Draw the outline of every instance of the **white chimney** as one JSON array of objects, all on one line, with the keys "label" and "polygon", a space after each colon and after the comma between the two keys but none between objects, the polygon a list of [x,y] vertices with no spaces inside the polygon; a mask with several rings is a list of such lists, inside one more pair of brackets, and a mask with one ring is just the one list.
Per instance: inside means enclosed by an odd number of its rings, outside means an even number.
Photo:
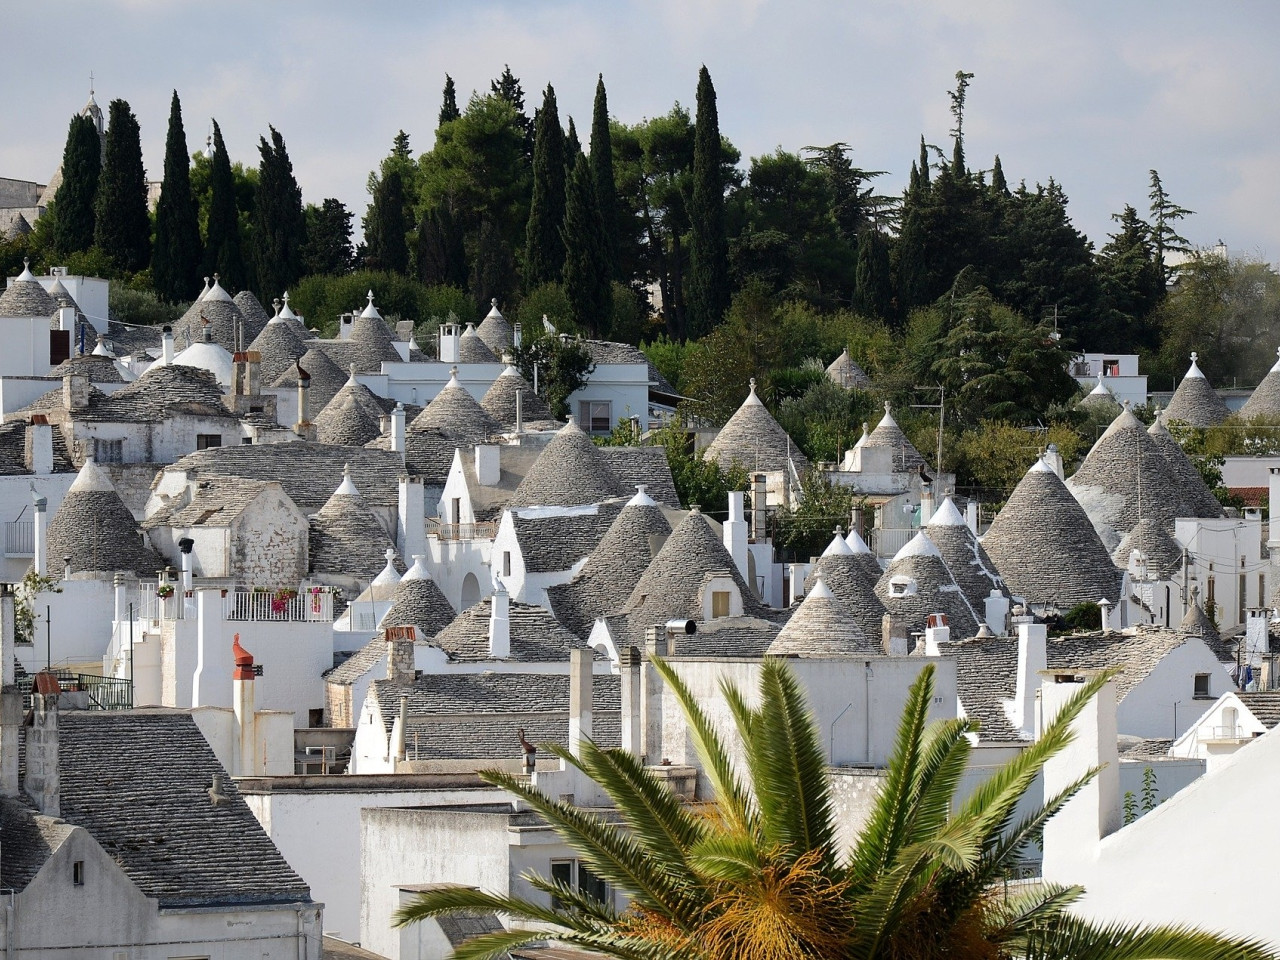
[{"label": "white chimney", "polygon": [[477,484],[490,487],[495,486],[500,482],[501,469],[500,464],[500,447],[495,444],[477,444],[474,449],[474,462]]},{"label": "white chimney", "polygon": [[406,414],[402,403],[398,402],[390,415],[391,443],[392,451],[399,453],[403,456],[405,452],[406,436]]},{"label": "white chimney", "polygon": [[166,325],[163,329],[162,336],[162,363],[166,365],[172,364],[174,359],[174,339],[172,328]]},{"label": "white chimney", "polygon": [[1029,737],[1035,735],[1035,704],[1043,672],[1046,668],[1047,626],[1042,623],[1018,623],[1018,657],[1015,694],[1010,717],[1011,723]]},{"label": "white chimney", "polygon": [[36,575],[42,577],[47,576],[47,501],[44,496],[37,494],[33,491],[33,565]]},{"label": "white chimney", "polygon": [[920,514],[920,526],[923,527],[928,524],[935,510],[935,501],[934,492],[931,484],[924,484],[921,491]]},{"label": "white chimney", "polygon": [[976,536],[979,532],[979,518],[978,505],[977,501],[971,500],[966,503],[965,510],[965,518],[966,524]]},{"label": "white chimney", "polygon": [[181,574],[181,588],[184,595],[192,589],[192,552],[194,545],[194,540],[188,537],[179,540],[178,544],[180,552]]},{"label": "white chimney", "polygon": [[575,755],[579,754],[584,741],[592,736],[592,693],[593,671],[592,662],[593,650],[584,648],[570,650],[569,701],[569,750]]},{"label": "white chimney", "polygon": [[523,432],[523,389],[517,389],[515,396],[515,431],[518,435]]},{"label": "white chimney", "polygon": [[447,323],[440,326],[439,331],[439,361],[445,363],[459,363],[461,325],[454,323]]},{"label": "white chimney", "polygon": [[513,346],[518,349],[522,344],[522,326],[520,322],[515,322],[513,329]]},{"label": "white chimney", "polygon": [[1063,459],[1056,444],[1050,443],[1043,457],[1060,480],[1064,480],[1064,466]]},{"label": "white chimney", "polygon": [[490,648],[490,656],[495,659],[507,659],[510,655],[510,622],[509,595],[504,584],[500,580],[498,586],[491,599],[491,611],[489,632]]},{"label": "white chimney", "polygon": [[1101,625],[1101,632],[1106,633],[1111,631],[1111,612],[1113,605],[1107,598],[1103,597],[1099,602]]},{"label": "white chimney", "polygon": [[237,731],[236,752],[232,766],[234,776],[255,776],[261,772],[257,748],[255,693],[255,669],[253,656],[240,645],[238,633],[233,635],[232,652],[235,668],[233,674],[233,711]]},{"label": "white chimney", "polygon": [[401,475],[398,480],[397,549],[402,557],[412,557],[418,554],[425,554],[425,491],[423,482],[420,477]]},{"label": "white chimney", "polygon": [[396,762],[407,759],[406,733],[408,720],[408,695],[401,695],[398,715],[394,721],[392,727],[390,749],[391,755],[390,759]]},{"label": "white chimney", "polygon": [[985,600],[984,605],[984,620],[988,627],[998,635],[1003,636],[1008,633],[1008,618],[1010,610],[1009,600],[998,590],[993,589]]},{"label": "white chimney", "polygon": [[748,531],[745,516],[744,491],[730,491],[728,518],[723,527],[723,542],[742,578],[753,586],[750,581],[748,559]]},{"label": "white chimney", "polygon": [[924,638],[926,655],[932,657],[941,656],[941,645],[949,642],[951,633],[944,614],[928,614]]},{"label": "white chimney", "polygon": [[33,414],[27,429],[27,450],[26,465],[33,475],[50,475],[53,471],[53,429],[45,414]]}]

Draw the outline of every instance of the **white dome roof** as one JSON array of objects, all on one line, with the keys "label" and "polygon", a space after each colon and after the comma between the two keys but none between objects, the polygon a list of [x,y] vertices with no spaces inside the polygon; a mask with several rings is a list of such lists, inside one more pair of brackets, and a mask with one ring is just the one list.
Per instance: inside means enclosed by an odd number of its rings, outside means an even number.
[{"label": "white dome roof", "polygon": [[231,354],[220,345],[212,342],[198,341],[185,348],[174,357],[173,363],[206,370],[214,374],[220,386],[229,390],[232,382],[233,359]]}]

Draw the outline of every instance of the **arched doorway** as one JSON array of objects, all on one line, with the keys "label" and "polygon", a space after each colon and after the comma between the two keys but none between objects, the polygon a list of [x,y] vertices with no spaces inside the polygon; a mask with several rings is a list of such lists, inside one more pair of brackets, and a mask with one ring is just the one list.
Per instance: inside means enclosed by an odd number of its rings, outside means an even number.
[{"label": "arched doorway", "polygon": [[478,579],[474,573],[468,573],[465,577],[462,584],[460,606],[459,610],[465,610],[479,602],[480,598],[480,587]]}]

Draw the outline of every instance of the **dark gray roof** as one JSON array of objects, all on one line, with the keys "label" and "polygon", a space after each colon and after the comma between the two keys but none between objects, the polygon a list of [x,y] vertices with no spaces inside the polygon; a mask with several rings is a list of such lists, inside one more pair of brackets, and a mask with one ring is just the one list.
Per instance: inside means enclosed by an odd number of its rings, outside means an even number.
[{"label": "dark gray roof", "polygon": [[148,577],[166,566],[165,562],[146,545],[138,524],[115,490],[108,476],[89,458],[69,489],[58,510],[48,522],[47,549],[51,567],[61,569],[62,558],[69,556],[72,573],[124,571]]},{"label": "dark gray roof", "polygon": [[888,448],[894,451],[893,461],[896,471],[903,472],[914,470],[926,464],[924,458],[912,444],[891,414],[889,402],[885,401],[885,414],[878,425],[863,439],[859,441],[862,446],[874,448]]},{"label": "dark gray roof", "polygon": [[1054,604],[1065,610],[1079,603],[1096,602],[1103,597],[1118,603],[1121,577],[1083,508],[1045,461],[1038,459],[1014,490],[981,541],[1013,595],[1025,597],[1030,604]]},{"label": "dark gray roof", "polygon": [[787,469],[788,461],[793,463],[797,472],[802,474],[808,467],[808,460],[755,394],[755,381],[752,380],[747,398],[721,429],[704,453],[704,458],[717,462],[724,469],[736,462],[750,471],[777,471]]},{"label": "dark gray roof", "polygon": [[416,565],[394,588],[392,605],[380,623],[380,627],[399,626],[414,626],[421,638],[431,637],[447,627],[456,618],[456,612],[435,583],[423,570]]},{"label": "dark gray roof", "polygon": [[[509,600],[509,660],[528,662],[566,661],[571,650],[584,648],[584,642],[559,623],[549,610],[539,606]],[[452,660],[463,661],[491,660],[489,635],[492,601],[490,597],[462,611],[454,620],[435,635],[433,642],[444,650]]]},{"label": "dark gray roof", "polygon": [[660,446],[606,446],[597,448],[606,465],[616,478],[626,494],[643,484],[649,496],[660,504],[677,509],[681,507],[665,448]]},{"label": "dark gray roof", "polygon": [[[205,320],[207,320],[211,340],[230,352],[236,349],[236,327],[246,322],[239,308],[220,286],[214,286],[218,294],[194,301],[177,323],[173,325],[175,348],[179,350],[190,344],[200,342],[204,336]],[[249,340],[247,323],[244,327],[246,336],[245,343]]]},{"label": "dark gray roof", "polygon": [[[395,545],[362,496],[344,491],[345,482],[310,519],[310,568],[312,572],[345,575],[362,580],[372,580],[386,565],[386,549],[394,549]],[[397,558],[396,568],[402,573],[404,568]]]},{"label": "dark gray roof", "polygon": [[1003,704],[1016,696],[1018,641],[1016,637],[991,637],[987,638],[968,638],[939,645],[941,654],[956,659],[957,694],[966,717],[979,723],[979,737],[980,741],[1019,742],[1023,738],[1010,722]]},{"label": "dark gray roof", "polygon": [[296,364],[289,365],[272,383],[272,387],[288,387],[297,389],[299,379],[297,371],[298,364],[310,375],[309,402],[312,418],[329,403],[349,379],[348,373],[343,371],[324,351],[311,346]]},{"label": "dark gray roof", "polygon": [[1242,419],[1261,417],[1272,419],[1280,418],[1280,360],[1268,372],[1238,413]]},{"label": "dark gray roof", "polygon": [[495,356],[501,357],[503,353],[511,350],[514,342],[514,329],[497,308],[496,301],[493,301],[489,312],[474,331]]},{"label": "dark gray roof", "polygon": [[[712,657],[757,658],[765,656],[778,634],[780,626],[787,621],[788,612],[772,613],[768,618],[756,616],[724,617],[699,623],[696,634],[678,636],[675,640],[673,657]],[[643,629],[633,621],[634,632],[629,642],[638,646],[643,639]]]},{"label": "dark gray roof", "polygon": [[1136,549],[1146,555],[1148,570],[1162,579],[1170,579],[1182,566],[1182,548],[1169,533],[1165,522],[1144,518],[1136,523],[1121,541],[1113,554],[1114,562],[1123,569],[1127,569],[1131,552]]},{"label": "dark gray roof", "polygon": [[1118,669],[1116,680],[1116,699],[1119,704],[1168,654],[1187,643],[1190,638],[1187,634],[1163,628],[1140,626],[1134,633],[1108,632],[1078,633],[1048,640],[1046,649],[1048,670],[1082,669]]},{"label": "dark gray roof", "polygon": [[[60,816],[68,822],[85,828],[118,863],[146,897],[157,898],[161,907],[297,902],[311,900],[308,887],[286,862],[241,797],[189,713],[156,710],[64,712],[59,717]],[[227,802],[214,806],[208,793],[215,775]]]},{"label": "dark gray roof", "polygon": [[374,311],[372,315],[368,309],[354,318],[348,342],[355,346],[358,355],[354,361],[361,365],[360,370],[378,370],[382,361],[398,362],[402,358],[392,345],[395,340],[394,333],[383,318]]},{"label": "dark gray roof", "polygon": [[[7,419],[0,427],[0,475],[7,476],[32,473],[27,466],[25,455],[28,421],[15,416]],[[61,430],[55,425],[52,430],[54,465],[53,469],[55,473],[75,472],[75,468],[72,462]]]},{"label": "dark gray roof", "polygon": [[555,615],[567,628],[585,639],[596,619],[618,609],[626,600],[659,548],[671,531],[670,525],[660,507],[650,499],[636,497],[623,508],[588,558],[582,569],[570,583],[548,587],[548,598]]},{"label": "dark gray roof", "polygon": [[252,292],[246,289],[236,293],[232,299],[240,311],[245,323],[244,343],[249,344],[258,337],[269,321],[270,317],[260,302]]},{"label": "dark gray roof", "polygon": [[52,378],[59,378],[73,374],[87,377],[93,383],[124,383],[125,379],[111,357],[89,353],[73,355],[50,370],[48,376]]},{"label": "dark gray roof", "polygon": [[540,421],[549,421],[553,419],[551,410],[547,403],[533,391],[532,387],[513,366],[508,366],[492,384],[479,403],[491,418],[505,428],[513,429],[516,421],[516,392],[521,391],[521,416],[525,424]]},{"label": "dark gray roof", "polygon": [[355,683],[380,664],[385,664],[388,655],[387,642],[384,636],[380,633],[366,643],[358,650],[340,664],[324,673],[325,683],[349,686]]},{"label": "dark gray roof", "polygon": [[878,634],[869,638],[860,627],[852,609],[838,599],[820,578],[778,633],[767,651],[771,655],[811,658],[834,658],[852,656],[878,655],[882,653]]},{"label": "dark gray roof", "polygon": [[1009,592],[994,563],[980,543],[978,537],[967,525],[952,501],[948,496],[927,524],[927,533],[941,555],[944,563],[980,621],[985,621],[985,605],[993,590],[1008,598]]},{"label": "dark gray roof", "polygon": [[1217,518],[1222,516],[1222,506],[1205,484],[1201,474],[1176,440],[1171,435],[1159,416],[1148,429],[1155,451],[1163,456],[1168,470],[1175,479],[1184,502],[1182,509],[1188,512],[1179,515],[1206,518]]},{"label": "dark gray roof", "polygon": [[505,929],[497,915],[492,912],[483,912],[465,911],[433,918],[452,947],[457,948],[467,941],[480,935],[499,932]]},{"label": "dark gray roof", "polygon": [[352,377],[313,419],[317,432],[317,439],[323,443],[362,446],[378,437],[381,433],[380,420],[385,410],[370,389]]},{"label": "dark gray roof", "polygon": [[434,428],[455,438],[462,443],[482,443],[501,431],[501,424],[485,410],[458,381],[455,374],[442,390],[429,402],[412,422],[414,429]]},{"label": "dark gray roof", "polygon": [[1164,413],[1167,422],[1179,421],[1194,427],[1209,427],[1222,423],[1230,414],[1230,410],[1213,389],[1198,367],[1196,354],[1192,353],[1191,367],[1176,389]]},{"label": "dark gray roof", "polygon": [[498,362],[499,357],[485,342],[480,336],[473,324],[468,324],[459,339],[458,350],[458,362],[463,363],[489,363]]},{"label": "dark gray roof", "polygon": [[1173,740],[1166,738],[1152,738],[1126,737],[1122,735],[1119,739],[1118,746],[1118,755],[1121,760],[1143,761],[1167,759]]},{"label": "dark gray roof", "polygon": [[591,340],[581,340],[577,343],[585,349],[594,364],[619,364],[642,363],[647,366],[651,386],[657,391],[674,395],[676,390],[657,368],[638,347],[629,344],[609,341]]},{"label": "dark gray roof", "polygon": [[223,404],[223,393],[214,375],[209,371],[179,364],[161,364],[152,366],[137,379],[111,394],[91,395],[87,409],[73,413],[73,419],[104,422],[163,422],[179,415],[232,419],[237,417]]},{"label": "dark gray roof", "polygon": [[267,323],[249,344],[248,349],[256,351],[260,354],[260,367],[262,383],[273,384],[290,369],[294,367],[294,361],[306,354],[307,348],[297,330],[297,325],[278,318]]},{"label": "dark gray roof", "polygon": [[227,526],[270,485],[267,481],[249,480],[241,478],[210,477],[194,483],[190,498],[175,498],[146,518],[141,525],[145,531],[156,527]]},{"label": "dark gray roof", "polygon": [[0,293],[0,318],[50,317],[58,308],[58,304],[29,272],[25,268],[23,274],[10,282],[5,290]]},{"label": "dark gray roof", "polygon": [[826,374],[828,378],[845,389],[855,389],[866,390],[872,386],[870,378],[857,362],[853,360],[846,347],[840,355],[826,368]]},{"label": "dark gray roof", "polygon": [[624,491],[599,450],[574,422],[570,421],[546,446],[520,484],[510,502],[510,507],[529,506],[578,506],[598,503],[623,495]]},{"label": "dark gray roof", "polygon": [[1246,692],[1242,691],[1235,694],[1259,722],[1269,729],[1275,728],[1280,722],[1280,691],[1273,691]]},{"label": "dark gray roof", "polygon": [[64,820],[43,816],[16,798],[0,797],[0,834],[5,838],[0,847],[0,881],[7,889],[20,892],[33,880],[47,861],[71,834],[74,827]]},{"label": "dark gray roof", "polygon": [[1193,600],[1177,629],[1178,634],[1185,636],[1197,636],[1209,643],[1218,643],[1220,639],[1220,634],[1213,622],[1207,615],[1199,603],[1193,591]]},{"label": "dark gray roof", "polygon": [[[926,532],[922,531],[900,550],[890,563],[876,587],[876,593],[892,617],[912,629],[924,629],[929,613],[944,613],[954,637],[967,637],[975,634],[981,617],[970,605],[945,564],[936,546]],[[892,586],[897,578],[908,578],[916,583],[914,588],[896,594]]]},{"label": "dark gray roof", "polygon": [[869,638],[879,639],[883,632],[883,617],[887,610],[874,590],[883,572],[874,556],[868,553],[859,554],[829,552],[820,557],[806,578],[804,588],[809,592],[820,577],[838,599],[844,603],[858,623],[864,635]]},{"label": "dark gray roof", "polygon": [[162,344],[162,331],[160,327],[125,323],[115,319],[108,319],[107,338],[113,346],[117,355],[121,356],[142,351],[151,351],[153,356],[158,355]]},{"label": "dark gray roof", "polygon": [[[453,462],[455,451],[460,447],[467,448],[466,444],[437,429],[408,428],[406,432],[404,457],[405,469],[410,475],[422,478],[426,486],[444,486]],[[392,437],[386,432],[367,444],[368,448],[391,451]]]},{"label": "dark gray roof", "polygon": [[517,509],[512,512],[513,527],[527,571],[533,573],[566,571],[588,556],[601,541],[622,508],[622,501],[611,501],[584,512],[577,512],[567,515],[539,516],[524,516]]}]

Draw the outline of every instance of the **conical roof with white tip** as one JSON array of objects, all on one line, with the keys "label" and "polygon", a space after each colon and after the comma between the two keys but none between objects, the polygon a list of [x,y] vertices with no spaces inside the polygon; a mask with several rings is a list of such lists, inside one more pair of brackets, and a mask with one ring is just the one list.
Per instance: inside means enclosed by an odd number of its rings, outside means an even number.
[{"label": "conical roof with white tip", "polygon": [[514,429],[516,421],[516,394],[520,391],[521,418],[524,424],[553,420],[552,411],[545,401],[534,392],[531,386],[513,365],[508,365],[494,381],[480,401],[480,405],[491,417],[505,428]]},{"label": "conical roof with white tip", "polygon": [[413,565],[395,587],[392,605],[380,623],[379,627],[414,626],[420,639],[433,637],[452,622],[457,614],[429,574],[422,555],[415,555]]},{"label": "conical roof with white tip", "polygon": [[501,432],[501,426],[459,382],[457,367],[452,367],[449,381],[409,425],[409,430],[437,429],[465,444],[480,443]]},{"label": "conical roof with white tip", "polygon": [[977,536],[969,527],[950,497],[946,497],[929,521],[926,529],[929,537],[937,548],[945,564],[979,619],[985,619],[985,605],[993,590],[1008,598],[1009,592],[993,561],[982,546]]},{"label": "conical roof with white tip", "polygon": [[895,555],[876,586],[876,594],[894,619],[906,625],[908,629],[924,629],[929,615],[935,613],[946,614],[952,637],[971,637],[976,633],[983,616],[974,610],[944,563],[941,553],[926,531],[922,530]]},{"label": "conical roof with white tip", "polygon": [[[394,544],[378,519],[361,495],[347,464],[340,485],[321,508],[310,519],[310,572],[346,576],[370,582],[379,575],[385,565],[386,549],[394,550]],[[397,569],[403,569],[403,564],[397,564]]]},{"label": "conical roof with white tip", "polygon": [[[883,572],[878,561],[858,536],[857,541],[862,547],[861,551],[850,545],[839,530],[836,535],[805,578],[805,592],[810,592],[818,580],[822,580],[833,593],[851,612],[865,637],[877,642],[882,635],[885,607],[876,594],[876,585]],[[855,532],[851,532],[850,537],[857,536]]]},{"label": "conical roof with white tip", "polygon": [[514,342],[514,329],[500,311],[496,299],[491,299],[491,308],[476,330],[476,334],[495,355],[500,357],[503,353],[512,349]]},{"label": "conical roof with white tip", "polygon": [[0,292],[0,318],[50,317],[58,310],[58,305],[30,271],[28,264],[24,260],[24,268],[17,278],[11,281],[3,292]]},{"label": "conical roof with white tip", "polygon": [[[1278,359],[1238,413],[1241,419],[1264,417],[1270,420],[1280,419],[1280,359]],[[1276,353],[1280,358],[1280,347]]]},{"label": "conical roof with white tip", "polygon": [[348,381],[314,418],[318,440],[323,443],[362,446],[377,438],[381,433],[382,407],[370,389],[357,381],[353,372]]},{"label": "conical roof with white tip", "polygon": [[600,503],[623,494],[621,487],[598,449],[574,421],[570,420],[545,447],[519,485],[509,504],[513,508],[533,506],[580,506]]},{"label": "conical roof with white tip", "polygon": [[498,362],[499,357],[480,336],[474,324],[468,323],[458,342],[458,362],[463,363],[491,363]]},{"label": "conical roof with white tip", "polygon": [[1222,423],[1230,414],[1230,410],[1213,389],[1198,366],[1198,355],[1193,352],[1189,369],[1175,391],[1165,412],[1165,420],[1182,422],[1194,427],[1209,427]]},{"label": "conical roof with white tip", "polygon": [[267,322],[249,344],[249,350],[259,352],[262,383],[272,384],[306,353],[307,349],[298,331],[298,324],[286,320],[278,314]]},{"label": "conical roof with white tip", "polygon": [[870,378],[857,362],[853,360],[846,347],[839,356],[826,369],[826,376],[833,382],[846,389],[868,390],[872,386]]},{"label": "conical roof with white tip", "polygon": [[49,568],[56,574],[63,569],[63,557],[69,557],[73,573],[85,572],[104,575],[118,570],[148,577],[166,566],[165,562],[146,545],[139,524],[120,498],[109,475],[90,457],[85,461],[57,511],[49,521],[46,544]]},{"label": "conical roof with white tip", "polygon": [[189,345],[201,342],[204,336],[205,321],[207,320],[211,340],[229,352],[236,350],[236,330],[240,327],[244,332],[246,344],[252,339],[243,315],[233,299],[220,284],[219,280],[215,277],[212,284],[188,309],[173,327],[176,348],[180,350]]},{"label": "conical roof with white tip", "polygon": [[1120,406],[1110,389],[1105,385],[1103,373],[1099,371],[1097,384],[1078,402],[1077,407],[1095,409],[1112,413],[1117,412]]},{"label": "conical roof with white tip", "polygon": [[1151,438],[1154,450],[1164,459],[1167,469],[1174,478],[1184,501],[1185,516],[1205,518],[1220,518],[1223,513],[1221,504],[1207,487],[1202,476],[1175,438],[1169,433],[1159,415],[1146,432]]},{"label": "conical roof with white tip", "polygon": [[858,443],[864,447],[887,448],[894,451],[894,465],[897,472],[913,471],[926,464],[923,457],[907,438],[905,434],[892,416],[890,403],[885,400],[883,417],[874,430]]},{"label": "conical roof with white tip", "polygon": [[737,411],[731,416],[705,451],[704,458],[715,462],[727,469],[735,462],[750,471],[778,471],[787,469],[788,459],[794,464],[796,472],[802,475],[810,466],[806,457],[767,409],[756,394],[756,383],[753,378],[749,383],[749,394]]},{"label": "conical roof with white tip", "polygon": [[875,655],[882,653],[878,635],[870,638],[865,635],[851,609],[835,595],[822,579],[818,578],[795,611],[767,649],[769,655],[808,658],[833,658]]}]

